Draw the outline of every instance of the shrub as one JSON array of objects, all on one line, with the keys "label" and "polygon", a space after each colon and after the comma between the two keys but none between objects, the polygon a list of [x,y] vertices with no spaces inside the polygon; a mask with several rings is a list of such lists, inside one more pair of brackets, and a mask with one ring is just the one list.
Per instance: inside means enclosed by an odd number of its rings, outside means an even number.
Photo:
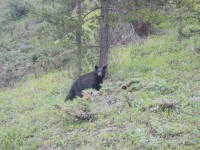
[{"label": "shrub", "polygon": [[200,26],[196,25],[191,25],[189,26],[188,26],[183,29],[183,33],[185,37],[189,37],[200,34]]},{"label": "shrub", "polygon": [[0,148],[5,149],[5,150],[8,149],[20,149],[20,147],[24,145],[22,137],[20,133],[20,132],[15,129],[10,129],[12,130],[8,131],[6,135],[1,144]]},{"label": "shrub", "polygon": [[10,14],[13,20],[17,20],[27,15],[29,11],[30,7],[29,3],[27,1],[11,0],[9,2]]}]

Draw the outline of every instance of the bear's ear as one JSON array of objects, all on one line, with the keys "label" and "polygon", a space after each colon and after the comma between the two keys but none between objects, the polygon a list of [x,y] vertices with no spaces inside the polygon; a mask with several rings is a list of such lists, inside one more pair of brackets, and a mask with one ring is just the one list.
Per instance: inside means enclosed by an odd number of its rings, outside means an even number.
[{"label": "bear's ear", "polygon": [[95,67],[95,70],[99,69],[98,68],[97,64]]},{"label": "bear's ear", "polygon": [[103,69],[105,70],[107,67],[108,66],[104,66]]}]

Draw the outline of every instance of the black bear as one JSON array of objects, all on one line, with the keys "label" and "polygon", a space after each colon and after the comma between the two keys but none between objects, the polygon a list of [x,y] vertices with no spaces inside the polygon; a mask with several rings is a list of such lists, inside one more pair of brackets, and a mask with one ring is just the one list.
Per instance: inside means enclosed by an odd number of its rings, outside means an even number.
[{"label": "black bear", "polygon": [[94,71],[84,75],[75,80],[75,81],[72,86],[67,97],[66,96],[65,103],[67,100],[71,100],[76,96],[82,97],[83,95],[81,94],[82,90],[92,88],[98,90],[102,87],[99,85],[103,83],[103,79],[105,76],[105,71],[107,67],[108,66],[101,67],[103,68],[96,66],[95,65],[95,69]]}]

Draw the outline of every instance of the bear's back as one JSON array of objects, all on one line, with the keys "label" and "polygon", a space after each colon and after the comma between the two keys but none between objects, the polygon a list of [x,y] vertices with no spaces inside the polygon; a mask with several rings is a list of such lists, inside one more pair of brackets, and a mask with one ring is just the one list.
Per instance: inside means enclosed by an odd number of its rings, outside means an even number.
[{"label": "bear's back", "polygon": [[86,74],[82,76],[80,76],[74,83],[76,87],[77,85],[79,89],[82,90],[88,88],[94,88],[95,83],[96,85],[95,77],[95,73],[93,72],[91,72]]}]

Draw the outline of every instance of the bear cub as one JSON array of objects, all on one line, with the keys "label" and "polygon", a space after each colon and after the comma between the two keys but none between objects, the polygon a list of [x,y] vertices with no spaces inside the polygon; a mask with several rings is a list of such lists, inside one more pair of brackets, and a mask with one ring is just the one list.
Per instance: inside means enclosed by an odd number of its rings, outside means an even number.
[{"label": "bear cub", "polygon": [[65,100],[66,103],[67,100],[71,100],[77,96],[82,97],[83,95],[81,94],[82,90],[88,89],[91,88],[98,90],[100,90],[101,86],[99,85],[103,83],[103,80],[105,76],[105,71],[107,67],[108,66],[101,67],[95,66],[95,70],[94,71],[84,75],[75,80],[75,82],[73,83],[68,95]]}]

